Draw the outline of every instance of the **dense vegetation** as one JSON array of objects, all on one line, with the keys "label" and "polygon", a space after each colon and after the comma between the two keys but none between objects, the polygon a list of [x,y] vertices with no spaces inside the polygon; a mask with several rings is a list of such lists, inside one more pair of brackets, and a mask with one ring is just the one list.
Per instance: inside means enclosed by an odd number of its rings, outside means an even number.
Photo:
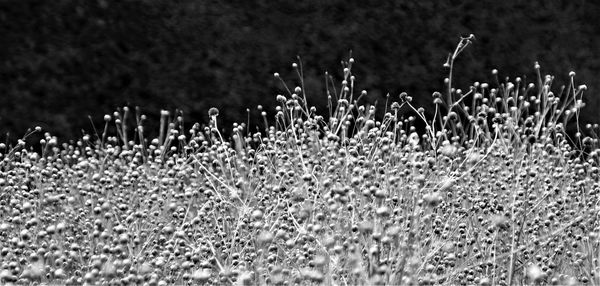
[{"label": "dense vegetation", "polygon": [[[476,34],[478,48],[468,51],[459,65],[461,72],[455,81],[466,87],[472,81],[485,81],[489,79],[488,71],[502,66],[501,80],[507,75],[535,78],[531,68],[534,60],[544,64],[544,72],[557,75],[556,87],[566,83],[564,71],[575,70],[593,95],[600,87],[597,76],[600,72],[600,22],[596,19],[600,11],[600,1],[493,1],[489,0],[449,1],[340,1],[197,1],[135,0],[131,1],[81,0],[52,1],[30,0],[0,1],[0,31],[3,43],[0,47],[0,140],[4,141],[6,132],[10,132],[13,144],[29,128],[39,125],[59,136],[60,140],[77,139],[83,132],[94,133],[86,115],[91,115],[96,125],[102,125],[102,115],[120,105],[139,106],[148,116],[148,131],[158,130],[159,110],[181,108],[187,120],[207,123],[204,112],[212,106],[220,106],[222,127],[246,120],[246,108],[251,108],[251,121],[260,116],[254,108],[260,103],[269,111],[275,106],[270,99],[278,90],[277,81],[268,76],[276,71],[287,72],[285,65],[300,55],[304,64],[305,87],[315,107],[326,109],[324,74],[328,70],[340,82],[336,72],[350,51],[361,62],[354,69],[360,89],[369,89],[368,102],[378,101],[378,110],[384,111],[385,94],[397,95],[405,90],[416,102],[433,110],[429,97],[433,91],[441,89],[444,72],[441,66],[457,35]],[[593,122],[600,103],[597,96],[590,96],[582,115],[583,122]],[[255,132],[254,126],[261,121],[252,121],[250,127]]]},{"label": "dense vegetation", "polygon": [[[569,73],[569,84],[561,93],[552,90],[553,77],[542,75],[536,63],[537,79],[531,83],[519,78],[498,83],[476,82],[466,89],[452,88],[454,60],[474,39],[463,37],[446,65],[450,72],[443,92],[433,92],[434,116],[428,117],[410,95],[390,96],[382,117],[377,117],[376,107],[361,100],[368,92],[355,90],[354,58],[344,62],[342,86],[328,91],[331,110],[313,108],[301,84],[284,88],[290,92],[276,97],[276,114],[259,109],[260,132],[249,131],[245,123],[233,125],[231,142],[220,133],[220,109],[208,109],[209,126],[187,125],[179,114],[162,113],[159,136],[147,139],[144,128],[145,115],[127,108],[104,117],[105,129],[115,125],[116,135],[100,131],[99,137],[86,135],[72,144],[61,144],[49,133],[44,134],[42,153],[29,152],[24,140],[14,147],[0,146],[0,246],[0,283],[48,282],[61,284],[104,283],[111,285],[145,284],[328,285],[388,284],[403,285],[502,285],[527,284],[596,285],[600,284],[599,163],[598,125],[583,126],[589,137],[579,133],[571,139],[563,132],[567,122],[577,120],[587,86],[575,84],[575,73]],[[419,135],[414,126],[418,121],[427,126]],[[296,63],[292,67],[302,80],[303,69]],[[276,80],[283,84],[282,75],[274,74]]]}]

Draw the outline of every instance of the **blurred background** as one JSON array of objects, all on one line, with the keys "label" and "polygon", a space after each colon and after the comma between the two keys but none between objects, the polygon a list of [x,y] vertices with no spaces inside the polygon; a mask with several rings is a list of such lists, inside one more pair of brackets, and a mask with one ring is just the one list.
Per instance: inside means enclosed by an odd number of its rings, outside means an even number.
[{"label": "blurred background", "polygon": [[600,1],[571,0],[567,1],[529,0],[502,1],[480,0],[361,1],[333,0],[281,1],[137,0],[119,1],[97,0],[1,0],[0,8],[0,141],[22,137],[28,129],[38,125],[65,141],[93,131],[88,114],[98,129],[103,125],[103,116],[122,106],[139,106],[148,118],[147,136],[156,136],[160,109],[181,109],[187,122],[207,123],[209,107],[216,106],[220,111],[220,125],[229,128],[233,122],[246,122],[249,107],[251,131],[261,122],[256,106],[262,104],[268,112],[274,110],[276,94],[284,92],[281,84],[272,77],[278,71],[291,88],[299,83],[291,64],[301,57],[310,103],[326,114],[325,71],[333,75],[339,87],[343,60],[347,60],[351,52],[356,61],[353,70],[357,80],[357,89],[369,91],[365,102],[385,102],[386,93],[395,96],[404,91],[413,96],[418,105],[430,105],[432,92],[442,89],[447,70],[442,67],[449,52],[453,51],[461,36],[476,34],[476,41],[459,58],[455,66],[455,81],[458,88],[467,89],[473,81],[492,82],[491,69],[498,68],[500,78],[522,76],[535,83],[534,61],[540,61],[543,74],[556,75],[555,89],[566,82],[570,70],[577,72],[576,84],[588,84],[582,122],[598,122],[600,79]]}]

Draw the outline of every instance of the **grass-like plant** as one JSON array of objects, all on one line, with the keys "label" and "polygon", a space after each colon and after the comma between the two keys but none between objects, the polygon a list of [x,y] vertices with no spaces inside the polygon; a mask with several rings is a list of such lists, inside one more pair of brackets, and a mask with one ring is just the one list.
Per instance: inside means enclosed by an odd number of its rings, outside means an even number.
[{"label": "grass-like plant", "polygon": [[[246,123],[234,124],[227,140],[218,125],[218,108],[209,109],[209,126],[185,126],[182,113],[161,112],[159,138],[144,138],[145,117],[139,109],[124,108],[106,117],[102,134],[87,135],[72,144],[61,144],[48,132],[41,141],[43,152],[31,152],[23,139],[15,146],[0,145],[0,284],[39,283],[124,285],[128,284],[161,285],[181,284],[300,285],[431,285],[600,284],[599,165],[598,125],[588,125],[571,139],[565,132],[567,122],[577,121],[586,85],[576,85],[571,71],[569,85],[555,93],[551,90],[553,76],[543,76],[536,62],[537,81],[529,84],[520,78],[500,82],[494,69],[492,83],[475,83],[465,91],[452,86],[454,61],[475,37],[462,38],[445,65],[449,71],[445,91],[432,93],[433,113],[413,105],[411,95],[389,96],[383,118],[377,118],[375,107],[361,101],[367,91],[356,92],[352,57],[344,63],[342,87],[336,90],[331,79],[327,84],[328,112],[322,113],[310,105],[302,81],[302,64],[292,65],[300,84],[290,89],[277,72],[287,94],[278,95],[274,119],[260,106],[262,122],[255,133]],[[113,123],[118,134],[107,134]],[[426,125],[422,133],[417,130],[416,123]]]}]

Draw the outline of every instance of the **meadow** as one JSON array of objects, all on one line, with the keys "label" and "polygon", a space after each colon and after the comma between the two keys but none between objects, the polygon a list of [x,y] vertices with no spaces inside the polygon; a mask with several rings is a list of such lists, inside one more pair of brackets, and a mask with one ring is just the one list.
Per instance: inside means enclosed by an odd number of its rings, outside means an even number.
[{"label": "meadow", "polygon": [[[41,152],[30,151],[24,138],[14,146],[0,145],[0,284],[33,285],[63,284],[114,285],[456,285],[600,285],[600,204],[598,124],[579,125],[578,114],[584,104],[585,85],[576,85],[574,72],[569,72],[569,86],[552,87],[554,77],[542,74],[540,64],[533,66],[538,76],[532,83],[518,78],[501,80],[494,69],[489,83],[475,82],[464,91],[452,85],[454,61],[474,38],[465,36],[448,58],[445,90],[432,93],[433,111],[412,105],[411,94],[389,95],[383,116],[377,119],[375,107],[361,99],[368,92],[355,90],[354,58],[344,62],[342,87],[327,83],[328,111],[313,108],[303,88],[301,63],[292,64],[298,86],[288,86],[282,76],[276,73],[285,93],[274,96],[278,104],[274,113],[259,106],[261,124],[257,127],[242,123],[224,127],[233,135],[223,137],[218,108],[208,110],[209,126],[187,125],[181,113],[162,111],[159,137],[145,138],[144,122],[149,119],[138,109],[122,108],[104,117],[105,127],[70,144],[37,127],[27,134],[44,133]],[[570,137],[565,131],[574,123],[578,132]]]}]

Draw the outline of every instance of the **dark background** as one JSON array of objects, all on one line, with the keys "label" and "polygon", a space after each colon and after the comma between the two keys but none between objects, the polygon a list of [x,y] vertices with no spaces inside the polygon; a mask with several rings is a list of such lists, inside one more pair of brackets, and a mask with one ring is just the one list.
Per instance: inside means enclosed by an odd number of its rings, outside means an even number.
[{"label": "dark background", "polygon": [[[259,124],[257,104],[273,110],[276,94],[284,92],[272,74],[278,71],[291,87],[299,84],[290,63],[301,55],[310,104],[316,105],[325,114],[324,72],[329,71],[339,82],[342,67],[339,61],[348,59],[350,49],[356,61],[353,70],[356,76],[358,91],[365,89],[370,93],[366,100],[383,102],[387,93],[396,95],[404,90],[422,105],[429,104],[432,92],[443,88],[443,80],[447,72],[442,66],[449,52],[453,51],[461,35],[476,34],[477,40],[459,58],[455,68],[455,82],[465,90],[473,81],[492,82],[491,69],[498,68],[502,77],[528,76],[528,81],[535,81],[533,64],[539,60],[544,74],[554,74],[559,85],[567,80],[569,71],[577,71],[576,82],[588,84],[582,122],[598,122],[600,78],[600,1],[571,0],[567,1],[530,0],[522,1],[441,1],[437,0],[403,1],[296,1],[265,1],[149,0],[144,1],[72,0],[17,0],[0,2],[0,140],[4,141],[8,132],[12,139],[20,138],[27,129],[39,125],[64,140],[72,139],[92,130],[88,115],[92,117],[97,127],[103,124],[103,115],[125,105],[140,106],[150,119],[150,127],[156,126],[161,109],[182,109],[187,122],[207,122],[207,110],[214,105],[220,109],[221,126],[229,126],[233,121],[246,122],[246,108],[252,109],[251,126]],[[155,129],[146,128],[149,136],[156,136]]]}]

